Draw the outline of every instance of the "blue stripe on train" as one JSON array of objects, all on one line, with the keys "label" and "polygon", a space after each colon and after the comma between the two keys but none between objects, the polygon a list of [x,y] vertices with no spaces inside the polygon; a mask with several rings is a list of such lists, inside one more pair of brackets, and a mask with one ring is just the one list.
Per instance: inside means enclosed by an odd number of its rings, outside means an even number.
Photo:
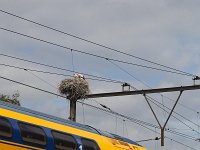
[{"label": "blue stripe on train", "polygon": [[[33,144],[26,142],[23,141],[20,134],[20,130],[18,124],[17,125],[18,121],[18,120],[13,119],[9,118],[5,118],[11,123],[13,130],[13,134],[12,138],[6,138],[0,137],[0,139],[7,141],[13,142],[14,143],[18,143],[24,145],[33,147],[38,148],[40,148],[48,150],[55,150],[54,146],[54,142],[53,138],[52,133],[51,134],[52,129],[40,126],[44,131],[47,137],[47,144],[46,146],[42,146],[34,144]],[[71,134],[69,134],[73,136],[76,141],[78,146],[77,145],[77,150],[78,150],[79,145],[81,145],[81,137]],[[6,117],[1,117],[4,118]]]}]

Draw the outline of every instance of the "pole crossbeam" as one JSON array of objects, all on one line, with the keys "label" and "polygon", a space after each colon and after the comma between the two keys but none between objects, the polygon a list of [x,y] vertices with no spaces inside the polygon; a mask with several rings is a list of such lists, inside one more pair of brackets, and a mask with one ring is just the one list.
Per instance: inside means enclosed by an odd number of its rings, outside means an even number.
[{"label": "pole crossbeam", "polygon": [[[143,90],[127,91],[117,92],[103,93],[91,94],[86,96],[86,98],[92,98],[109,97],[119,96],[134,95],[142,95],[144,96],[146,101],[154,116],[161,130],[161,146],[164,146],[164,138],[165,138],[164,134],[165,128],[176,106],[184,90],[185,91],[192,90],[196,90],[200,89],[200,85],[192,85],[190,86],[171,87],[165,88],[149,89]],[[175,92],[178,91],[180,92],[175,103],[172,108],[166,121],[162,127],[161,122],[160,124],[159,120],[148,99],[146,96],[146,94],[160,93],[169,92]]]},{"label": "pole crossbeam", "polygon": [[141,90],[129,91],[115,92],[105,93],[91,94],[86,96],[86,98],[92,98],[109,97],[118,96],[135,95],[141,95],[148,94],[159,93],[170,92],[181,91],[196,90],[200,89],[200,85],[194,85],[190,86],[186,86],[174,87],[163,88],[151,89]]}]

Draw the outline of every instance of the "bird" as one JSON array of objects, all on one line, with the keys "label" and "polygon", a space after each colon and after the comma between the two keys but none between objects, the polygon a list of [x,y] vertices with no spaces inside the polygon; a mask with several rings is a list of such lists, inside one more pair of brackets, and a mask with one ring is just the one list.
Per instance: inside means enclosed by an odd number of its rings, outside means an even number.
[{"label": "bird", "polygon": [[74,79],[75,78],[86,80],[85,79],[84,75],[77,73],[75,73],[74,75]]}]

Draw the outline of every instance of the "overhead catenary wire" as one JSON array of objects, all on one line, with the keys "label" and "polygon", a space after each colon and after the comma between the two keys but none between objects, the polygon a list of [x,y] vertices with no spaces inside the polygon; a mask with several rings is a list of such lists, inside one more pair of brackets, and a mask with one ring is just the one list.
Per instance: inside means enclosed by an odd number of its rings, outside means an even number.
[{"label": "overhead catenary wire", "polygon": [[124,69],[115,63],[108,59],[107,61],[114,65],[115,66],[119,68],[129,75],[133,78],[142,83],[146,85],[144,82],[134,76]]},{"label": "overhead catenary wire", "polygon": [[112,48],[108,46],[101,44],[98,43],[81,37],[74,35],[70,33],[65,32],[60,30],[43,24],[26,18],[20,16],[9,12],[4,10],[0,9],[0,12],[4,13],[11,16],[15,17],[19,19],[21,19],[28,22],[32,23],[45,28],[58,32],[71,37],[81,40],[85,42],[87,42],[94,45],[102,47],[111,51],[113,51],[124,55],[138,59],[155,65],[162,67],[179,72],[185,74],[189,76],[197,77],[199,77],[195,75],[184,71],[179,70],[175,68],[164,65],[150,60],[145,59],[141,57],[127,53],[117,49]]},{"label": "overhead catenary wire", "polygon": [[[47,84],[55,89],[57,89],[57,87],[47,81],[36,75],[32,72],[27,69],[23,69],[34,76],[43,82]],[[0,65],[1,65],[1,64],[0,63]]]},{"label": "overhead catenary wire", "polygon": [[[178,104],[187,109],[196,113],[199,112],[194,109],[195,108],[190,108],[190,107],[183,104],[179,102]],[[173,99],[161,94],[162,96],[169,100],[174,102],[174,100]]]},{"label": "overhead catenary wire", "polygon": [[[179,141],[173,139],[167,136],[164,137],[167,139],[173,141],[176,143],[177,143],[183,146],[193,150],[198,150],[190,146]],[[161,139],[157,137],[154,139],[148,139],[136,141],[136,142],[140,143],[141,142],[146,142],[154,140],[158,140]],[[158,133],[159,135],[160,133],[156,131],[153,131],[151,128],[150,131]]]},{"label": "overhead catenary wire", "polygon": [[[26,62],[29,62],[30,63],[39,65],[51,68],[60,70],[69,72],[73,73],[73,71],[71,70],[62,68],[55,66],[45,64],[33,61],[21,58],[12,56],[10,55],[0,53],[0,56],[2,56],[14,59],[19,60]],[[110,81],[114,83],[118,83],[122,84],[124,83],[123,81],[115,80],[108,78],[92,75],[86,73],[76,72],[74,73],[79,73],[83,74],[87,76],[95,77],[96,78]],[[110,61],[108,61],[119,68],[130,75],[132,77],[138,81],[142,83],[146,86],[150,88],[152,88],[144,82],[134,76],[126,71],[126,70],[121,67],[115,63],[114,63]],[[180,103],[178,103],[182,106],[194,112],[197,112],[194,109],[190,108],[189,107],[184,105]],[[161,96],[162,96],[172,101],[175,101],[173,100],[172,99],[161,94]],[[132,87],[134,90],[138,90],[136,88]],[[67,75],[65,76],[69,76],[71,75]]]},{"label": "overhead catenary wire", "polygon": [[[21,82],[10,79],[0,76],[0,78],[8,81],[16,83],[21,85],[26,86],[30,88],[32,88],[36,90],[40,90],[39,91],[47,93],[53,95],[58,96],[63,98],[67,98],[64,96],[60,95],[53,92],[48,91],[43,89],[32,86]],[[81,101],[79,101],[77,102],[93,108],[104,111],[109,112],[108,110],[105,110],[101,108],[85,103]],[[146,125],[141,123],[135,122],[137,124],[153,132],[155,132],[154,130],[149,128],[150,127],[146,127]],[[184,144],[181,142],[174,140],[174,141],[182,145],[191,149],[195,150],[197,150],[193,148],[185,144]],[[167,138],[173,140],[173,139],[170,138],[165,136],[165,138]]]},{"label": "overhead catenary wire", "polygon": [[[25,68],[11,65],[5,64],[0,64],[0,66],[10,67],[13,68],[27,71],[31,72],[29,71],[35,72],[47,74],[56,75],[68,77],[74,77],[71,75],[69,75],[58,73],[46,71],[44,71],[33,69]],[[94,78],[88,78],[90,77],[86,78],[86,79],[100,81],[106,82],[110,82],[115,83],[112,81],[106,80]]]},{"label": "overhead catenary wire", "polygon": [[[127,74],[141,83],[147,87],[151,89],[152,89],[152,87],[148,85],[148,84],[141,80],[136,77],[123,68],[119,65],[109,60],[107,61],[109,62],[121,70]],[[192,111],[196,113],[197,111],[187,106],[182,104],[182,103],[179,102],[179,106],[180,105],[185,108],[187,108],[187,109]],[[170,98],[162,94],[160,94],[161,96],[166,98],[171,101],[175,101]],[[132,89],[137,90],[138,90],[138,89],[132,86],[130,86]]]},{"label": "overhead catenary wire", "polygon": [[[135,123],[145,125],[147,126],[158,127],[154,125],[140,120],[129,117],[126,116],[113,111],[103,109],[96,106],[91,105],[87,103],[85,103],[81,101],[77,101],[78,103],[83,104],[90,107],[103,111],[113,114],[114,114],[127,119],[131,121],[135,121]],[[53,95],[63,98],[67,99],[66,98],[66,97],[56,93],[48,91],[49,90],[46,90],[27,84],[17,81],[1,76],[0,77],[0,78],[11,82],[25,86],[39,91]]]},{"label": "overhead catenary wire", "polygon": [[[5,77],[0,76],[0,78],[5,80],[19,84],[33,89],[37,90],[53,95],[58,96],[63,98],[67,98],[66,97],[56,93],[52,92],[39,88],[33,86],[20,82],[10,79],[9,79]],[[107,112],[109,112],[113,114],[117,115],[123,118],[125,118],[131,121],[136,121],[134,122],[142,124],[153,127],[157,127],[158,129],[158,126],[142,121],[131,117],[126,116],[122,114],[120,114],[111,110],[107,110]],[[105,110],[91,105],[86,103],[84,103],[80,101],[78,101],[78,103],[84,104],[91,107],[101,110],[105,111]]]},{"label": "overhead catenary wire", "polygon": [[[197,133],[200,133],[193,128],[178,118],[173,115],[171,116],[177,120],[190,129],[192,130],[190,131],[193,131]],[[168,114],[169,112],[164,109],[164,108],[160,106],[156,103],[150,99],[148,100],[150,101],[155,105],[161,109],[167,112]]]},{"label": "overhead catenary wire", "polygon": [[[190,146],[179,141],[173,139],[167,136],[165,136],[165,138],[175,142],[183,146],[193,150],[198,150]],[[160,134],[159,132],[152,130],[154,129],[146,128],[149,130],[153,132],[157,132],[155,133]],[[147,142],[148,141],[153,141],[151,140],[146,139],[148,140],[144,140],[136,141],[137,142],[141,142],[139,141],[144,142],[142,141],[146,142],[145,141]],[[161,139],[156,137],[154,140],[157,139],[155,140],[159,139],[157,140]]]},{"label": "overhead catenary wire", "polygon": [[[102,46],[105,48],[109,48],[107,46],[103,46],[104,45],[100,44],[87,40],[71,34],[64,32],[48,26],[42,24],[31,20],[29,19],[24,18],[19,16],[12,13],[6,12],[8,11],[0,10],[0,12],[5,13],[9,15],[13,16],[26,21],[39,25],[52,30],[65,34],[79,39],[84,40],[93,44],[100,45],[98,46]],[[181,73],[186,73],[186,72],[178,70],[178,71],[183,72]],[[190,74],[192,77],[192,75],[193,74],[187,73]],[[197,76],[195,75],[193,75],[193,76]],[[159,65],[161,64],[156,64]],[[176,70],[177,72],[177,69],[175,69]],[[171,68],[170,66],[169,68]],[[174,69],[173,67],[172,69]],[[71,50],[72,52],[72,49]]]},{"label": "overhead catenary wire", "polygon": [[[127,71],[118,65],[114,63],[111,62],[111,63],[119,68],[119,69],[128,74],[132,77],[137,80],[137,78],[135,77]],[[188,127],[193,131],[197,132],[199,132],[195,130],[191,127],[176,117],[172,115],[173,117]],[[183,135],[185,134],[180,134],[179,132],[179,134],[176,132],[176,134],[180,136],[186,138],[190,139],[191,140],[195,140],[194,136],[193,138]],[[166,111],[166,110],[159,106],[159,107],[168,113],[170,113]],[[131,87],[135,90],[136,90],[138,89],[132,86]],[[170,133],[175,134],[175,132],[171,131],[168,132],[172,132]],[[149,96],[148,97],[150,98],[154,100],[154,99]],[[193,123],[192,120],[191,122]],[[188,118],[187,120],[189,120]]]},{"label": "overhead catenary wire", "polygon": [[186,73],[183,73],[175,71],[168,70],[154,67],[150,66],[143,65],[134,63],[128,62],[121,60],[110,58],[106,57],[91,53],[83,51],[76,49],[70,48],[66,46],[62,45],[52,42],[48,41],[35,37],[25,34],[21,33],[8,29],[1,27],[0,28],[0,29],[8,32],[23,36],[27,38],[33,39],[44,43],[58,47],[72,51],[87,55],[103,59],[108,60],[114,61],[116,62],[130,65],[144,68],[149,69],[165,72],[179,75],[188,76],[192,76]]},{"label": "overhead catenary wire", "polygon": [[[196,137],[192,136],[186,134],[171,130],[172,129],[169,129],[165,131],[170,133],[184,138],[187,139],[194,141],[196,140]],[[110,111],[111,109],[111,113],[112,112],[111,108],[108,107],[100,103],[95,100],[93,100],[102,106],[104,108]],[[154,132],[156,132],[152,130],[152,129],[150,130]],[[158,128],[160,127],[156,127],[154,128]],[[124,120],[123,118],[122,120]]]},{"label": "overhead catenary wire", "polygon": [[171,130],[165,130],[168,132],[175,135],[188,139],[194,141],[196,140],[196,137],[189,135],[179,132]]},{"label": "overhead catenary wire", "polygon": [[[65,70],[72,72],[71,70],[67,70],[67,69],[60,68],[53,66],[39,63],[23,59],[7,55],[3,54],[0,54],[0,55],[16,59],[29,62],[45,66],[54,68],[58,69]],[[12,67],[25,70],[39,72],[51,74],[66,76],[68,76],[72,77],[73,76],[62,74],[49,72],[37,70],[30,69],[18,67],[4,64],[0,64],[0,65],[9,66],[7,67]],[[181,115],[176,112],[175,113],[188,121],[189,121],[194,124],[196,125],[198,124],[196,124],[190,120]],[[107,79],[106,78],[105,82],[111,82],[108,80],[112,80],[110,81],[115,83],[116,82],[115,80]],[[92,80],[105,81],[103,80],[95,79],[91,78],[87,78]],[[121,81],[119,81],[119,83],[124,83]],[[118,67],[119,67],[119,65],[115,65]],[[128,74],[132,76],[130,73]],[[103,77],[99,77],[97,78],[101,78]],[[137,90],[136,88],[133,89]],[[159,103],[157,100],[156,102]],[[169,108],[166,109],[170,110]],[[122,69],[121,66],[120,69]],[[96,77],[98,76],[93,76]],[[104,77],[103,79],[105,79]],[[153,100],[155,101],[155,99]],[[123,70],[124,72],[124,69]],[[109,81],[106,81],[107,80]],[[118,84],[118,81],[117,82]]]},{"label": "overhead catenary wire", "polygon": [[75,69],[74,60],[74,55],[72,49],[71,51],[71,55],[72,67],[73,73],[75,73]]},{"label": "overhead catenary wire", "polygon": [[148,139],[136,141],[138,143],[151,141],[156,141],[160,139],[160,138],[157,137],[155,138]]},{"label": "overhead catenary wire", "polygon": [[[82,40],[86,42],[87,42],[100,46],[106,48],[111,49],[113,48],[110,48],[101,44],[99,44],[95,42],[93,42],[89,40],[82,38],[66,32],[53,28],[43,24],[37,22],[23,17],[21,17],[17,15],[4,10],[0,9],[0,12],[10,15],[14,17],[16,17],[23,20],[30,22],[43,27],[59,32],[72,37]],[[186,73],[186,72],[178,70],[179,71],[183,73]],[[157,63],[155,63],[158,65],[161,65]],[[189,73],[188,73],[188,74],[193,75]],[[172,69],[174,69],[173,67]],[[177,70],[176,68],[175,70]],[[193,76],[195,76],[194,74]]]},{"label": "overhead catenary wire", "polygon": [[175,142],[183,146],[193,150],[198,150],[194,148],[185,144],[181,142],[168,137],[165,137],[165,138]]},{"label": "overhead catenary wire", "polygon": [[[22,19],[22,17],[16,16],[17,15],[12,14],[2,10],[0,11],[14,16]],[[26,20],[28,21],[28,19],[25,19]],[[109,58],[108,60],[110,60]],[[71,49],[72,52],[72,49]],[[29,21],[31,21],[29,20]],[[38,24],[40,24],[38,23]],[[23,19],[24,19],[24,18]],[[32,21],[33,22],[33,21]]]},{"label": "overhead catenary wire", "polygon": [[[29,69],[21,68],[14,66],[7,65],[3,64],[0,64],[1,65],[3,65],[16,68],[18,69],[22,69],[26,71],[32,71],[41,72],[45,72],[43,71],[33,70]],[[110,108],[96,101],[94,102],[96,102],[102,106],[102,107],[106,109],[111,110]],[[190,127],[191,129],[195,131],[194,129]],[[53,87],[57,89],[54,85]],[[153,98],[149,97],[147,98],[151,98],[151,99]],[[56,75],[58,75],[57,72]],[[154,101],[156,100],[154,99],[153,99]],[[160,103],[157,101],[156,101],[156,102]],[[46,80],[45,82],[47,83]],[[170,110],[169,107],[168,109]],[[45,73],[47,73],[46,71]],[[55,74],[54,72],[53,74]],[[49,73],[49,72],[48,71],[48,73]],[[52,74],[52,73],[51,72],[51,74]],[[37,77],[38,77],[38,76],[37,75]],[[40,79],[41,79],[41,78],[40,77]],[[49,83],[48,82],[48,84],[49,84]],[[52,86],[52,85],[51,84],[51,86]],[[166,106],[165,105],[165,107],[166,107]],[[166,110],[165,109],[165,111],[166,111]],[[186,119],[187,119],[187,118],[186,117]],[[190,121],[190,120],[189,119],[189,121]]]},{"label": "overhead catenary wire", "polygon": [[[36,64],[38,65],[47,67],[60,70],[69,72],[74,73],[72,70],[62,68],[51,65],[49,65],[33,61],[27,60],[28,59],[23,59],[18,57],[14,57],[9,55],[3,54],[0,53],[0,56],[4,56],[10,58],[20,60],[26,62],[33,63],[31,64]],[[90,79],[95,79],[100,81],[102,78],[102,81],[106,81],[114,83],[120,83],[120,84],[124,83],[124,82],[117,80],[115,80],[103,77],[93,75],[81,72],[74,72],[76,73],[80,73],[90,77],[95,77],[93,78],[87,78]],[[59,75],[63,75],[65,74],[54,73]],[[37,71],[38,70],[32,69],[30,70],[35,71],[33,70]],[[19,67],[19,69],[25,69],[20,67]],[[44,73],[46,71],[39,71]],[[70,75],[64,75],[67,76],[72,76]],[[0,64],[3,65],[7,65],[5,64]],[[12,65],[8,65],[6,66],[10,66]]]},{"label": "overhead catenary wire", "polygon": [[[173,111],[175,114],[181,117],[194,125],[198,127],[200,127],[197,123],[194,122],[180,114],[175,111]],[[149,96],[147,96],[147,97],[160,105],[161,105],[163,104],[159,102],[153,98]],[[164,105],[162,106],[166,108],[166,109],[170,110],[170,108]],[[164,108],[163,110],[167,112]]]},{"label": "overhead catenary wire", "polygon": [[110,113],[111,113],[115,115],[119,116],[126,119],[130,121],[134,121],[136,124],[136,122],[142,124],[152,127],[156,128],[154,127],[158,128],[158,126],[156,126],[156,125],[145,122],[138,119],[136,119],[132,117],[126,116],[122,114],[116,112],[112,110],[112,109],[105,105],[98,102],[99,101],[94,100],[92,100],[98,104]]},{"label": "overhead catenary wire", "polygon": [[[165,106],[161,103],[157,101],[155,99],[147,95],[147,98],[150,99],[151,99],[151,101],[155,101],[157,102],[155,103],[155,102],[153,103],[156,105],[160,108],[167,112],[168,113],[170,112],[168,112],[164,109],[161,107],[163,106],[167,108],[169,110],[171,109]],[[137,78],[124,69],[118,65],[112,62],[110,62],[121,70],[126,73],[132,77],[137,80]],[[197,124],[183,116],[178,113],[174,111],[174,113],[178,115],[191,123],[192,123],[197,126],[199,126]],[[175,118],[188,127],[192,130],[198,133],[198,131],[197,131],[182,121],[173,115],[171,116]],[[135,90],[139,90],[133,86],[130,86]],[[160,106],[157,104],[155,104],[157,103],[158,103],[162,106]]]},{"label": "overhead catenary wire", "polygon": [[[148,122],[148,124],[145,122],[140,121],[136,119],[131,118],[123,115],[115,112],[113,111],[108,107],[96,101],[94,102],[96,102],[102,106],[104,108],[110,111],[114,114],[119,116],[130,120],[141,124],[141,123],[149,126],[149,125],[151,126],[153,125],[150,125]],[[181,135],[183,137],[187,138],[190,136],[186,136],[183,134],[179,134],[181,133],[177,134],[180,136]],[[173,133],[176,131],[167,130],[168,132]],[[21,68],[19,69],[24,69],[22,70],[28,71],[28,69]],[[195,130],[190,127],[191,129],[195,131]],[[197,138],[193,138],[192,140],[196,139]],[[159,127],[155,126],[154,127],[158,128]],[[176,134],[178,133],[177,131]],[[191,139],[190,137],[189,139]]]},{"label": "overhead catenary wire", "polygon": [[[115,63],[112,62],[112,61],[108,61],[117,67],[121,70],[126,73],[132,77],[146,86],[150,88],[152,87],[149,86],[144,82],[140,80],[124,69]],[[198,125],[192,121],[183,116],[178,113],[174,111],[174,113],[175,113],[183,118],[188,121],[199,127],[199,125]],[[180,103],[179,102],[180,105],[186,108],[191,110],[191,109]],[[170,101],[171,99],[167,97],[162,94],[160,95],[163,97],[165,97],[169,99]],[[134,90],[138,90],[138,89],[132,86],[131,86]],[[162,104],[163,106],[164,107],[165,107],[169,110],[171,109]],[[159,102],[152,98],[153,100],[157,102],[158,104]],[[151,98],[150,96],[147,97]]]}]

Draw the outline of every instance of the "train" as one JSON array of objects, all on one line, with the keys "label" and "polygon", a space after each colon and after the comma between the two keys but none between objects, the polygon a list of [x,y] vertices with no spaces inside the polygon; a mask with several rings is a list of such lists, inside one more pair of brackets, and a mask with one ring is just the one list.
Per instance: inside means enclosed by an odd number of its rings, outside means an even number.
[{"label": "train", "polygon": [[90,126],[78,123],[65,119],[39,112],[26,108],[5,102],[0,101],[0,150],[146,150],[146,148],[131,140],[118,135],[96,129]]}]

